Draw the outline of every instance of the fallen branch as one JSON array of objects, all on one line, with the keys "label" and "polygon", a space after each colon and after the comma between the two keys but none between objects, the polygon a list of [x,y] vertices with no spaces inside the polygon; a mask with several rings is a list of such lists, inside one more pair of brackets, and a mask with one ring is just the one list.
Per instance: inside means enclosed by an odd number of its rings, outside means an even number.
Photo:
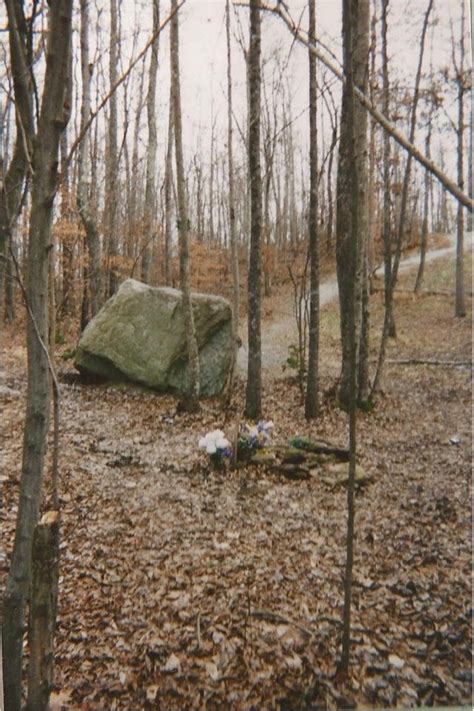
[{"label": "fallen branch", "polygon": [[452,360],[425,359],[417,358],[409,358],[407,359],[388,359],[386,362],[390,364],[403,365],[431,365],[435,366],[458,367],[465,367],[473,365],[471,360],[462,361]]},{"label": "fallen branch", "polygon": [[[420,164],[438,179],[445,188],[463,205],[472,212],[473,208],[473,200],[430,159],[428,158],[412,143],[405,136],[372,102],[369,97],[354,85],[353,91],[356,98],[367,110],[379,125],[405,150]],[[346,83],[347,79],[343,71],[334,61],[323,52],[309,39],[307,34],[295,23],[283,2],[272,4],[265,2],[261,2],[261,9],[274,14],[282,19],[295,39],[304,46],[322,62],[341,82]],[[250,7],[248,0],[234,0],[234,6]]]},{"label": "fallen branch", "polygon": [[[394,290],[394,293],[398,293],[410,295],[415,296],[445,296],[449,297],[453,296],[453,292],[449,290],[439,290],[423,289],[416,293],[411,289],[406,289],[400,288]],[[384,288],[378,287],[372,287],[372,293],[384,293]],[[466,294],[472,297],[472,291],[467,291]]]}]

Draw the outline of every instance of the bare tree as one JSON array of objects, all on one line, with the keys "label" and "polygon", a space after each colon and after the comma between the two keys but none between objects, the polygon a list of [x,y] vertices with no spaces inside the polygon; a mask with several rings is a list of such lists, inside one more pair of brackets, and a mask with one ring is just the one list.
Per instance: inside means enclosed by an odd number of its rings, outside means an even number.
[{"label": "bare tree", "polygon": [[[349,415],[349,470],[347,496],[346,562],[344,580],[344,603],[341,654],[338,670],[341,675],[347,675],[349,666],[351,643],[350,635],[351,629],[352,588],[353,570],[355,518],[354,483],[355,479],[357,435],[357,399],[358,395],[357,372],[358,325],[357,321],[360,317],[358,313],[357,290],[360,238],[358,240],[360,203],[365,197],[358,187],[360,173],[357,160],[360,147],[358,133],[356,127],[356,110],[355,93],[358,49],[356,45],[360,41],[364,44],[364,40],[361,36],[361,19],[357,14],[363,10],[360,0],[343,0],[343,40],[344,68],[347,79],[344,110],[341,119],[341,126],[347,121],[347,134],[344,139],[348,152],[347,170],[352,174],[348,183],[350,190],[347,196],[350,204],[350,228],[353,233],[350,245],[349,289],[353,295],[350,302],[348,319],[350,356]],[[364,11],[368,12],[368,3]]]},{"label": "bare tree", "polygon": [[[411,171],[412,155],[408,153],[403,181],[398,224],[396,250],[393,263],[391,259],[391,246],[386,241],[385,250],[385,268],[390,276],[385,278],[385,307],[384,320],[376,372],[370,396],[372,401],[381,382],[387,341],[390,331],[393,327],[394,318],[393,313],[393,296],[396,284],[403,243]],[[433,0],[429,0],[423,23],[420,42],[420,46],[413,98],[411,103],[410,126],[410,143],[413,143],[415,136],[417,107],[419,99],[419,91],[424,53],[425,42],[429,19],[433,4]],[[385,24],[384,57],[386,61],[386,26]],[[385,21],[386,23],[386,12],[384,12]]]},{"label": "bare tree", "polygon": [[187,394],[182,404],[185,409],[191,412],[199,410],[199,392],[200,388],[199,361],[199,356],[194,322],[189,279],[189,223],[184,168],[182,138],[182,123],[180,85],[179,56],[179,23],[177,9],[177,0],[172,0],[171,5],[172,9],[175,13],[171,21],[170,44],[171,78],[176,170],[177,190],[179,244],[180,248],[180,287],[182,294],[182,303],[186,331],[189,381]]},{"label": "bare tree", "polygon": [[[465,119],[464,96],[472,87],[471,71],[465,67],[465,5],[463,2],[459,44],[459,60],[456,56],[456,44],[453,37],[452,48],[452,60],[454,68],[457,91],[458,116],[457,127],[457,176],[459,189],[464,191],[464,123]],[[458,203],[456,226],[457,233],[456,248],[455,308],[455,317],[462,317],[466,316],[464,285],[464,209],[462,204]]]},{"label": "bare tree", "polygon": [[[82,327],[84,328],[89,318],[89,309],[91,318],[97,314],[101,306],[101,253],[98,229],[92,212],[90,174],[90,141],[89,132],[86,131],[78,149],[78,164],[77,207],[84,229],[88,255],[87,275],[89,283],[84,285],[87,303],[90,308],[83,308],[82,319]],[[81,16],[80,35],[81,68],[82,86],[81,121],[81,131],[86,125],[90,117],[91,98],[90,94],[93,66],[90,61],[88,28],[89,24],[89,0],[80,0],[80,12]]]},{"label": "bare tree", "polygon": [[[27,134],[28,146],[35,146],[31,155],[32,173],[32,199],[27,261],[27,281],[26,290],[28,310],[27,337],[28,363],[28,385],[20,495],[13,551],[4,600],[3,650],[6,711],[19,711],[21,707],[21,682],[24,617],[31,576],[31,559],[33,534],[39,515],[42,492],[42,483],[49,425],[50,393],[50,361],[47,348],[48,338],[48,277],[51,219],[57,185],[57,167],[60,136],[68,121],[70,109],[67,90],[72,18],[72,0],[52,0],[49,4],[49,27],[43,95],[36,135]],[[15,71],[23,69],[16,77],[18,84],[16,106],[23,129],[29,126],[28,110],[20,100],[24,82],[28,78],[26,51],[18,27],[20,3],[6,0],[12,51],[18,61]]]},{"label": "bare tree", "polygon": [[256,421],[261,415],[262,382],[261,363],[261,243],[262,221],[262,185],[260,151],[261,74],[261,29],[260,0],[250,0],[250,40],[247,61],[248,93],[248,168],[250,187],[251,230],[249,271],[248,278],[248,363],[245,410],[248,416]]},{"label": "bare tree", "polygon": [[[319,359],[319,246],[318,223],[318,178],[317,127],[317,108],[316,57],[309,50],[308,54],[309,64],[309,115],[310,129],[309,133],[310,141],[310,194],[308,228],[309,234],[310,286],[309,335],[308,352],[308,371],[305,401],[305,415],[308,420],[317,416],[318,408],[319,373],[318,371]],[[316,17],[315,0],[308,0],[309,8],[309,26],[308,37],[311,42],[315,42],[316,26]]]},{"label": "bare tree", "polygon": [[156,209],[156,188],[155,184],[157,141],[156,110],[156,91],[158,64],[158,51],[159,47],[158,30],[160,23],[160,5],[159,0],[153,0],[153,32],[157,36],[153,43],[149,69],[149,79],[147,99],[148,144],[146,158],[146,174],[144,220],[145,243],[142,260],[142,280],[148,283],[150,276],[152,242],[154,235],[154,216]]},{"label": "bare tree", "polygon": [[[344,86],[341,114],[338,174],[337,181],[337,242],[336,246],[337,272],[339,291],[342,354],[341,373],[338,396],[341,403],[348,408],[350,401],[351,375],[351,332],[349,327],[354,295],[352,281],[354,270],[356,275],[355,298],[355,320],[358,370],[365,368],[362,357],[367,358],[368,350],[362,351],[360,347],[364,326],[364,316],[363,303],[367,277],[366,260],[366,244],[368,215],[367,128],[367,113],[360,103],[356,102],[353,108],[354,112],[355,128],[349,124],[347,116],[349,98],[353,93],[346,82]],[[351,59],[354,84],[364,95],[368,79],[367,68],[369,49],[369,0],[361,0],[357,3],[351,3],[350,16],[345,23],[355,23],[352,40],[352,50],[355,55]],[[352,213],[351,202],[353,174],[349,146],[355,140],[354,154],[357,170],[357,188],[359,193],[357,231],[352,225]],[[358,398],[364,397],[358,377]],[[357,264],[352,266],[351,259],[357,255]],[[353,249],[352,240],[357,240],[357,249]],[[345,55],[345,63],[350,62]]]},{"label": "bare tree", "polygon": [[[118,243],[117,229],[118,225],[118,189],[119,167],[118,139],[117,94],[114,90],[110,97],[107,137],[105,195],[105,233],[109,263],[107,292],[110,297],[115,293],[119,284],[119,279],[117,271]],[[110,30],[109,53],[109,83],[111,88],[115,86],[117,79],[119,35],[118,28],[118,11],[117,0],[110,0]]]},{"label": "bare tree", "polygon": [[232,278],[232,299],[233,321],[232,335],[233,339],[232,361],[228,385],[227,398],[230,399],[232,391],[234,372],[237,358],[238,344],[240,297],[239,257],[238,238],[236,227],[234,181],[233,136],[233,114],[232,91],[232,65],[230,19],[230,0],[226,0],[226,29],[227,51],[227,93],[228,123],[227,127],[228,171],[228,198],[230,255]]}]

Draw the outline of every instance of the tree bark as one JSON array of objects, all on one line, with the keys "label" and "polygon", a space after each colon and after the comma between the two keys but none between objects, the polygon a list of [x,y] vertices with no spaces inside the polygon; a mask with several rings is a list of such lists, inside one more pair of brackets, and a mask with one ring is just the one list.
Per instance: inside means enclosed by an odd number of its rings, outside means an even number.
[{"label": "tree bark", "polygon": [[[101,259],[100,241],[97,227],[93,215],[91,203],[90,166],[89,152],[90,146],[89,132],[85,132],[84,137],[79,146],[78,154],[77,203],[78,212],[85,231],[88,256],[87,274],[88,282],[84,287],[88,307],[83,314],[81,320],[83,326],[98,313],[101,307],[102,298]],[[90,90],[93,68],[89,58],[89,37],[88,33],[89,17],[89,0],[80,0],[81,23],[80,28],[81,73],[82,89],[81,118],[81,130],[83,130],[89,120],[91,103]]]},{"label": "tree bark", "polygon": [[[353,106],[355,127],[349,124],[348,113],[349,90],[347,81],[344,86],[342,103],[337,188],[337,240],[336,244],[337,272],[341,319],[341,342],[342,350],[341,373],[338,398],[343,406],[349,407],[351,382],[351,334],[349,324],[353,298],[355,298],[355,324],[357,363],[358,372],[367,365],[361,362],[360,344],[363,327],[363,303],[367,271],[365,267],[366,249],[366,239],[368,224],[367,113],[359,102]],[[348,57],[347,49],[344,50],[344,62],[351,62],[355,87],[364,92],[368,81],[367,66],[369,47],[369,0],[360,0],[351,5],[351,18],[355,24],[353,40],[353,59]],[[351,140],[355,141],[354,151],[357,173],[356,183],[359,194],[359,201],[357,231],[352,224],[351,198],[353,187],[354,174],[351,163]],[[352,277],[355,269],[356,279],[355,290],[353,290]],[[358,378],[357,387],[359,399],[362,394]],[[355,254],[357,258],[357,264],[353,265],[351,261]],[[357,240],[357,249],[353,249],[352,240]],[[368,349],[361,354],[366,358]]]},{"label": "tree bark", "polygon": [[[31,139],[34,133],[33,100],[33,90],[31,76],[31,69],[27,51],[27,26],[22,2],[7,3],[9,30],[10,61],[16,102],[16,132],[15,143],[11,160],[5,174],[2,178],[3,185],[0,191],[0,305],[3,298],[5,273],[11,269],[10,259],[7,251],[13,243],[13,232],[20,210],[25,180],[30,167],[32,150]],[[7,302],[7,307],[11,309],[11,305]]]},{"label": "tree bark", "polygon": [[[348,152],[348,170],[351,174],[349,183],[350,189],[348,196],[351,211],[350,220],[350,227],[353,233],[350,243],[350,287],[352,294],[348,316],[350,359],[349,390],[349,464],[347,501],[346,561],[344,579],[344,601],[341,656],[337,671],[347,677],[349,665],[351,645],[350,641],[354,547],[355,513],[354,493],[357,449],[357,422],[358,372],[357,352],[358,346],[357,321],[359,317],[357,300],[358,278],[358,252],[361,244],[358,238],[360,213],[366,211],[365,205],[366,195],[359,189],[360,170],[358,164],[360,145],[360,135],[356,125],[356,105],[354,95],[356,76],[360,59],[356,45],[363,40],[362,35],[365,30],[368,38],[368,2],[366,8],[360,7],[364,0],[343,0],[343,41],[344,63],[347,79],[346,105],[345,106],[347,125],[345,140]],[[361,22],[359,12],[366,13],[366,31]]]},{"label": "tree bark", "polygon": [[[58,152],[60,136],[67,123],[70,107],[66,101],[72,17],[72,0],[51,0],[49,7],[49,28],[44,86],[38,129],[34,142],[32,196],[27,262],[27,283],[26,287],[29,315],[27,327],[28,373],[27,403],[24,434],[20,497],[11,565],[8,576],[4,604],[3,652],[4,660],[4,677],[7,711],[19,711],[21,707],[21,687],[22,649],[25,608],[31,576],[31,554],[33,534],[40,510],[43,472],[49,426],[50,386],[49,364],[47,348],[48,328],[48,274],[51,220],[57,185]],[[9,21],[14,12],[12,0],[7,0]],[[23,126],[27,125],[27,116],[21,116]],[[10,24],[10,32],[16,32]]]},{"label": "tree bark", "polygon": [[227,131],[228,165],[228,198],[230,255],[232,279],[232,309],[233,313],[232,330],[232,359],[227,387],[226,399],[228,403],[232,395],[235,367],[237,362],[240,307],[240,285],[238,237],[236,228],[235,207],[234,171],[233,148],[233,113],[232,90],[232,65],[230,19],[230,0],[226,0],[226,30],[227,52],[227,97],[228,121]]},{"label": "tree bark", "polygon": [[156,93],[158,62],[158,54],[159,46],[158,31],[160,24],[160,0],[153,0],[153,33],[157,35],[153,43],[149,71],[149,82],[146,106],[147,110],[148,134],[144,216],[144,230],[145,244],[142,259],[142,280],[147,284],[150,279],[151,257],[155,231],[156,193],[155,177],[156,169],[157,139],[156,110]]},{"label": "tree bark", "polygon": [[260,0],[250,0],[250,41],[247,60],[248,94],[249,98],[248,117],[248,168],[250,187],[251,226],[250,231],[250,253],[248,283],[248,363],[245,410],[248,417],[256,421],[261,415],[262,384],[261,361],[261,243],[262,221],[262,185],[260,151],[261,74],[261,27]]},{"label": "tree bark", "polygon": [[171,77],[173,115],[178,205],[178,222],[180,261],[180,287],[182,294],[182,304],[186,329],[188,368],[188,391],[182,405],[186,411],[194,412],[200,409],[199,400],[200,389],[199,356],[193,314],[189,276],[189,223],[184,168],[182,137],[182,121],[180,87],[179,54],[179,25],[177,9],[177,0],[172,0],[171,7],[175,12],[171,21],[170,42]]},{"label": "tree bark", "polygon": [[[105,195],[106,205],[105,214],[107,257],[109,261],[107,290],[108,296],[112,296],[118,288],[119,280],[117,260],[118,256],[118,179],[119,163],[117,130],[117,95],[115,91],[110,95],[107,141]],[[118,13],[117,0],[110,0],[110,31],[109,54],[109,83],[111,88],[115,86],[117,78],[118,46],[119,42],[118,31]]]},{"label": "tree bark", "polygon": [[[317,94],[316,71],[316,58],[310,50],[308,54],[309,66],[309,120],[310,128],[309,132],[310,148],[310,190],[308,228],[309,237],[310,279],[309,338],[308,343],[308,370],[305,399],[305,419],[311,419],[316,417],[318,413],[319,379],[319,246],[318,223],[318,162],[317,131]],[[308,35],[310,42],[315,42],[316,34],[316,17],[315,0],[309,0],[309,30]]]},{"label": "tree bark", "polygon": [[[453,45],[453,63],[455,67],[458,96],[457,159],[457,176],[459,189],[464,191],[464,93],[468,90],[465,66],[465,7],[464,2],[462,6],[461,33],[459,45],[460,61],[458,66],[454,54],[454,41]],[[455,300],[455,317],[462,317],[466,316],[464,286],[464,209],[462,204],[458,202],[457,211],[456,228],[457,232],[456,251]]]},{"label": "tree bark", "polygon": [[59,574],[59,512],[50,511],[43,516],[35,529],[32,550],[32,579],[28,637],[30,654],[28,673],[28,688],[27,711],[47,711],[53,681],[54,637],[56,622]]}]

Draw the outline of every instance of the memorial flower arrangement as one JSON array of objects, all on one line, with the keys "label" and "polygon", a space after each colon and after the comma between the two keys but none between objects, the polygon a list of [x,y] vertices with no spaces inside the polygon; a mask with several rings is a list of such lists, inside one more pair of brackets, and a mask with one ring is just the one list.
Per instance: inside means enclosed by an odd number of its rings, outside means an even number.
[{"label": "memorial flower arrangement", "polygon": [[[257,451],[263,449],[270,441],[274,426],[272,421],[261,420],[255,425],[244,424],[240,429],[236,444],[237,454],[236,459],[239,461],[247,461],[251,459]],[[198,447],[205,451],[215,468],[220,469],[225,466],[225,461],[229,459],[233,456],[233,450],[231,444],[222,430],[217,429],[207,433],[204,437],[200,438]]]},{"label": "memorial flower arrangement", "polygon": [[209,457],[212,464],[217,468],[222,468],[224,465],[225,459],[228,458],[232,455],[232,449],[230,443],[222,430],[216,429],[208,433],[199,440],[199,449],[205,450]]}]

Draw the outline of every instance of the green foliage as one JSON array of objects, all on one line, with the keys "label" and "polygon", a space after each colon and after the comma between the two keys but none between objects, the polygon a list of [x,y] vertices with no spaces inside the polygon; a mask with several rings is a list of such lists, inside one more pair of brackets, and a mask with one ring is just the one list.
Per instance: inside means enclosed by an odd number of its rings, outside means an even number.
[{"label": "green foliage", "polygon": [[288,368],[295,370],[298,372],[306,372],[306,365],[303,360],[300,348],[297,344],[291,344],[288,348],[288,356],[285,362],[282,367],[283,371],[284,371]]},{"label": "green foliage", "polygon": [[55,341],[56,345],[64,345],[65,341],[65,337],[63,333],[59,331],[56,331],[55,336]]},{"label": "green foliage", "polygon": [[62,360],[70,360],[74,358],[75,354],[75,349],[67,349],[61,356]]},{"label": "green foliage", "polygon": [[296,449],[310,451],[314,447],[314,443],[308,438],[304,437],[295,437],[289,440],[290,446]]}]

